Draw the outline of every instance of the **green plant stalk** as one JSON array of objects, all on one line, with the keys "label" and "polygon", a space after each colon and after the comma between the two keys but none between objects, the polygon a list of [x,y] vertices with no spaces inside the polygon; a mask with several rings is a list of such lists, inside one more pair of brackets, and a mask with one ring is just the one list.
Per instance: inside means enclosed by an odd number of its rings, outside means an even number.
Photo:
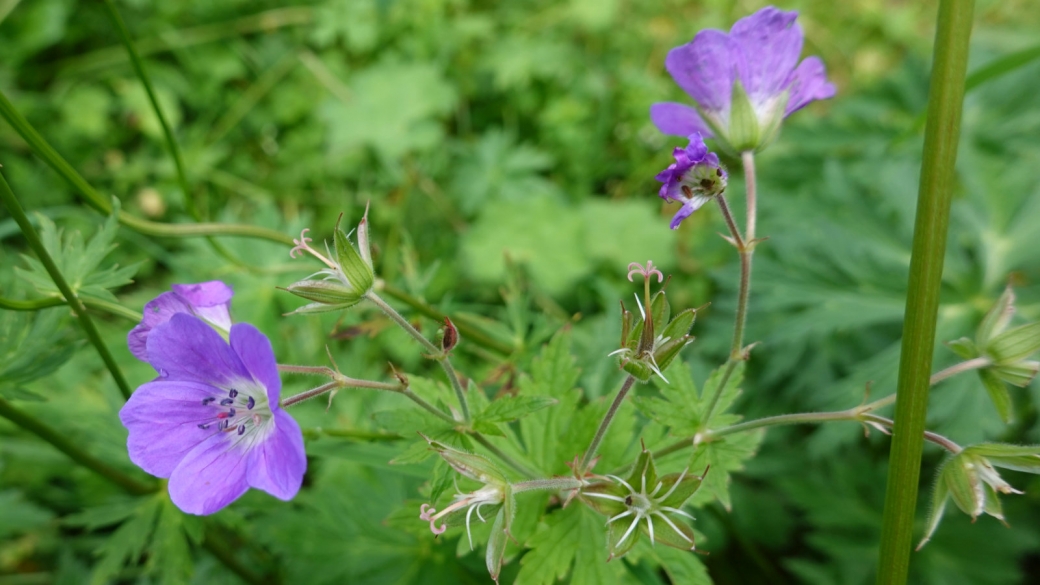
[{"label": "green plant stalk", "polygon": [[173,135],[167,119],[159,103],[149,76],[141,59],[136,49],[131,35],[120,13],[112,0],[104,0],[105,6],[110,17],[121,38],[129,56],[132,67],[143,85],[154,112],[158,119],[163,132],[167,147],[174,161],[177,176],[182,192],[185,208],[196,221],[202,220],[193,200],[180,149]]},{"label": "green plant stalk", "polygon": [[880,585],[904,585],[907,579],[912,542],[932,357],[961,117],[974,4],[974,0],[940,0],[920,183],[909,277],[895,412],[896,424],[891,449],[876,583]]},{"label": "green plant stalk", "polygon": [[[865,421],[868,414],[880,408],[890,405],[896,401],[897,393],[884,398],[852,408],[840,411],[813,413],[796,413],[772,416],[715,429],[709,429],[694,437],[689,437],[667,446],[655,452],[654,457],[662,457],[704,441],[706,437],[715,438],[765,427],[796,424],[820,423],[832,421],[851,420]],[[988,358],[975,358],[951,366],[932,375],[929,382],[933,385],[956,375],[985,367],[991,363]],[[931,433],[925,432],[926,438]]]},{"label": "green plant stalk", "polygon": [[[383,281],[378,288],[389,296],[408,305],[421,314],[435,321],[443,322],[447,315],[439,311],[430,305]],[[474,341],[481,346],[493,350],[502,355],[509,355],[516,351],[514,347],[493,338],[481,331],[460,320],[452,319],[463,337]]]},{"label": "green plant stalk", "polygon": [[132,391],[126,379],[99,334],[83,303],[71,288],[44,246],[40,238],[2,174],[0,174],[0,199],[22,231],[27,241],[68,303],[72,308],[86,335],[107,367],[125,399],[129,398]]},{"label": "green plant stalk", "polygon": [[548,479],[537,479],[511,484],[512,490],[514,494],[530,491],[552,491],[577,489],[584,486],[585,482],[576,478],[550,478]]},{"label": "green plant stalk", "polygon": [[716,198],[732,238],[732,242],[738,251],[740,260],[740,276],[737,308],[730,354],[723,375],[710,400],[703,419],[703,424],[708,424],[722,394],[738,363],[747,359],[743,345],[749,301],[753,251],[756,244],[755,238],[757,207],[757,183],[753,151],[744,151],[742,157],[745,176],[747,211],[745,234],[741,235],[724,196],[720,194]]},{"label": "green plant stalk", "polygon": [[365,297],[383,311],[386,315],[423,346],[429,353],[428,357],[437,361],[445,372],[455,393],[460,406],[463,422],[470,422],[470,413],[464,390],[447,353],[428,340],[422,333],[417,330],[401,315],[373,291],[369,291]]},{"label": "green plant stalk", "polygon": [[[0,91],[0,114],[26,142],[34,153],[50,166],[80,194],[91,207],[105,214],[111,214],[113,207],[111,201],[100,194],[66,161],[43,138],[13,106],[4,94]],[[293,245],[292,237],[277,231],[261,227],[239,224],[202,223],[172,224],[150,221],[139,218],[121,210],[118,217],[120,223],[145,235],[164,237],[235,236],[263,239],[291,246]]]},{"label": "green plant stalk", "polygon": [[82,448],[64,434],[53,428],[29,414],[17,408],[0,396],[0,415],[27,431],[36,435],[63,453],[75,462],[98,474],[132,494],[142,495],[156,492],[159,485],[141,481],[99,459]]},{"label": "green plant stalk", "polygon": [[[0,308],[19,311],[34,311],[68,304],[66,299],[55,297],[27,300],[17,300],[0,297]],[[103,312],[122,317],[135,322],[139,322],[144,318],[141,313],[113,302],[87,297],[80,297],[81,302],[89,309]]]},{"label": "green plant stalk", "polygon": [[530,468],[516,460],[504,452],[488,440],[483,434],[474,431],[470,433],[475,440],[499,458],[505,463],[523,475],[529,477],[537,477],[539,474]]},{"label": "green plant stalk", "polygon": [[[589,471],[589,466],[595,455],[613,419],[627,395],[633,386],[636,380],[635,376],[629,375],[623,383],[600,424],[589,446],[584,453],[579,472]],[[648,303],[646,307],[647,316],[646,321],[650,321],[650,306]],[[648,276],[644,279],[648,282],[649,278]]]}]

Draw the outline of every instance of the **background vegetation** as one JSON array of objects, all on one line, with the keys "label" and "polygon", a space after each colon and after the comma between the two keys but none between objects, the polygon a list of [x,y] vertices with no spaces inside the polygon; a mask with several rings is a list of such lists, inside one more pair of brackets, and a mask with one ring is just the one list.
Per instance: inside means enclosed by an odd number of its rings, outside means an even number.
[{"label": "background vegetation", "polygon": [[[717,210],[708,208],[671,233],[652,176],[668,164],[674,140],[659,134],[648,121],[651,102],[684,98],[663,70],[664,54],[703,27],[724,28],[762,3],[598,0],[491,2],[456,0],[347,0],[289,6],[269,2],[118,2],[182,148],[191,195],[204,217],[328,237],[339,213],[355,222],[370,201],[378,269],[389,284],[467,321],[496,341],[490,345],[464,339],[457,365],[490,393],[507,392],[553,332],[570,327],[585,398],[595,400],[616,388],[617,300],[631,297],[624,266],[651,258],[673,276],[668,291],[673,307],[713,304],[700,315],[687,356],[698,381],[727,355],[737,258],[721,239]],[[854,406],[871,380],[873,398],[893,392],[920,153],[934,3],[806,0],[781,6],[801,10],[808,53],[821,54],[839,88],[839,97],[796,115],[760,159],[760,233],[771,238],[758,249],[749,339],[762,341],[750,365],[739,409],[750,416]],[[399,405],[396,396],[340,392],[330,407],[308,403],[292,411],[307,431],[310,466],[303,493],[289,505],[255,492],[207,522],[184,516],[156,498],[131,498],[29,434],[0,418],[0,583],[229,582],[228,558],[253,569],[276,565],[292,583],[487,583],[481,555],[457,557],[458,537],[435,540],[416,511],[430,467],[386,464],[414,442],[388,434],[371,414]],[[967,99],[938,338],[969,336],[1010,277],[1017,288],[1020,313],[1040,318],[1040,101],[1040,62],[1025,56],[1006,71],[986,66],[1036,45],[1040,16],[1026,0],[979,0]],[[168,223],[191,219],[161,130],[102,3],[70,0],[0,0],[0,88],[51,144],[102,193],[116,195],[129,213]],[[707,569],[716,583],[796,582],[857,584],[873,582],[889,440],[841,422],[831,427],[772,429],[759,455],[733,478],[731,512],[714,503],[698,513]],[[420,375],[427,368],[415,346],[373,310],[356,310],[339,317],[281,317],[302,303],[278,290],[312,269],[275,243],[223,237],[224,255],[203,240],[152,238],[122,227],[114,237],[119,246],[103,263],[137,268],[131,285],[112,277],[98,285],[135,310],[173,283],[222,278],[236,288],[232,315],[267,332],[282,363],[323,364],[326,344],[345,374],[386,378],[387,362]],[[63,307],[37,314],[0,311],[0,395],[51,424],[96,456],[143,478],[126,458],[118,389]],[[914,558],[912,582],[1014,584],[1040,570],[1040,478],[1006,474],[1027,495],[1004,498],[1010,529],[985,516],[975,524],[951,512],[932,543]],[[1015,393],[1019,421],[1005,428],[975,378],[965,375],[933,394],[929,425],[964,443],[992,439],[1038,444],[1037,384]],[[92,236],[103,222],[6,124],[0,122],[0,165],[22,203],[65,230]],[[15,299],[40,298],[33,281],[15,274],[27,250],[14,222],[0,214],[0,295]],[[129,320],[98,315],[102,334],[135,387],[154,374],[125,349]],[[643,564],[626,563],[624,577],[635,584],[666,582]],[[927,446],[925,484],[941,453]],[[951,351],[936,349],[936,369],[954,362]],[[286,377],[286,391],[304,390],[307,380]],[[521,561],[512,560],[503,580],[513,580]]]}]

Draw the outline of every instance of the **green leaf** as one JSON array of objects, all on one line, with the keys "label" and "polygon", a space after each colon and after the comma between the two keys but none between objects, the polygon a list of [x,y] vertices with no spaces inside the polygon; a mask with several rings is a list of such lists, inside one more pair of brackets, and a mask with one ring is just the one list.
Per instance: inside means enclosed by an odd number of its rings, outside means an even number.
[{"label": "green leaf", "polygon": [[193,576],[194,566],[190,548],[183,525],[186,517],[167,499],[162,507],[149,550],[147,567],[148,572],[159,577],[159,583],[166,585],[187,585]]},{"label": "green leaf", "polygon": [[163,500],[156,496],[139,500],[139,505],[132,516],[104,541],[97,553],[100,558],[91,577],[90,585],[102,585],[113,580],[123,567],[136,562],[148,545]]},{"label": "green leaf", "polygon": [[557,399],[547,396],[524,396],[507,396],[494,401],[482,412],[475,417],[479,420],[492,423],[511,422],[557,403]]},{"label": "green leaf", "polygon": [[662,566],[673,584],[692,585],[711,585],[712,581],[708,574],[707,570],[695,552],[668,547],[655,547],[652,553],[655,558]]},{"label": "green leaf", "polygon": [[986,369],[979,370],[979,375],[998,413],[1005,424],[1009,424],[1012,420],[1014,415],[1012,402],[1010,394],[1004,382],[994,373]]},{"label": "green leaf", "polygon": [[537,531],[524,545],[531,549],[521,560],[521,569],[515,581],[515,585],[551,585],[566,577],[574,565],[571,583],[618,583],[623,577],[623,563],[607,563],[607,552],[603,519],[585,506],[572,505],[547,515]]},{"label": "green leaf", "polygon": [[695,506],[715,498],[729,511],[732,506],[729,491],[730,477],[731,473],[743,470],[745,461],[754,456],[765,434],[763,429],[726,436],[720,440],[703,443],[696,448],[689,464],[690,472],[700,475],[707,471],[702,481],[701,488],[692,496],[690,503]]},{"label": "green leaf", "polygon": [[435,431],[450,429],[451,425],[445,421],[423,410],[416,408],[403,408],[377,412],[371,415],[376,424],[390,431],[398,432],[406,436],[414,436],[417,431],[429,434]]},{"label": "green leaf", "polygon": [[18,391],[18,386],[53,373],[72,356],[77,346],[67,321],[68,309],[55,308],[33,312],[0,311],[0,394],[13,399],[26,399],[21,394],[31,395],[28,391]]},{"label": "green leaf", "polygon": [[1007,327],[1015,311],[1015,295],[1010,285],[1008,285],[993,306],[982,319],[976,333],[976,340],[979,347],[987,347],[994,337],[1001,334]]},{"label": "green leaf", "polygon": [[740,417],[725,413],[740,394],[739,386],[742,380],[743,363],[738,364],[727,382],[726,387],[720,395],[711,419],[707,425],[703,424],[703,416],[724,372],[725,365],[712,372],[700,393],[696,389],[688,366],[676,360],[665,373],[669,383],[655,377],[654,383],[660,390],[662,398],[640,397],[636,399],[636,404],[648,417],[670,428],[671,434],[682,437],[692,436],[705,428],[718,428],[735,423]]},{"label": "green leaf", "polygon": [[[75,293],[110,301],[119,302],[109,290],[129,284],[139,265],[135,264],[121,268],[116,265],[98,269],[104,258],[116,247],[113,242],[119,230],[117,218],[118,206],[116,202],[114,212],[89,242],[85,244],[82,236],[77,230],[66,237],[47,216],[36,214],[40,227],[40,236],[44,246]],[[15,272],[43,294],[53,297],[62,296],[41,262],[35,258],[22,255],[29,269],[15,267]]]},{"label": "green leaf", "polygon": [[579,454],[586,445],[574,445],[562,440],[572,423],[572,419],[581,398],[581,391],[575,387],[580,372],[570,351],[571,343],[570,332],[563,330],[556,334],[532,363],[530,377],[524,377],[519,380],[520,395],[549,397],[559,401],[556,406],[537,411],[520,420],[523,442],[531,459],[540,469],[548,474],[566,473],[567,469],[565,462]]},{"label": "green leaf", "polygon": [[19,492],[11,490],[12,491],[0,491],[0,541],[20,533],[40,528],[49,523],[53,515],[49,509],[42,508],[31,502],[25,500]]}]

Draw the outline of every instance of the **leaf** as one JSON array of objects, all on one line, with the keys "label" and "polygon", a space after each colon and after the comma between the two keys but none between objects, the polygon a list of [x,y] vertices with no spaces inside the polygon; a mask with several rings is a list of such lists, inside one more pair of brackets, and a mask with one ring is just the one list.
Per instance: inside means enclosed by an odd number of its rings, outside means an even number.
[{"label": "leaf", "polygon": [[689,464],[691,473],[702,474],[707,469],[700,489],[692,496],[690,503],[695,506],[715,498],[729,511],[732,506],[729,492],[730,474],[744,469],[744,462],[754,456],[765,435],[764,430],[759,429],[754,431],[729,435],[718,440],[701,443],[695,450]]},{"label": "leaf", "polygon": [[[118,207],[116,202],[114,212],[89,242],[84,244],[82,235],[77,231],[65,237],[51,220],[41,214],[36,214],[40,227],[40,236],[45,248],[73,291],[78,294],[115,302],[116,298],[109,289],[117,288],[130,283],[140,264],[136,264],[121,268],[116,265],[98,269],[104,258],[116,247],[113,243],[119,228],[117,219]],[[15,266],[15,272],[43,294],[53,297],[62,297],[61,292],[54,283],[46,269],[38,259],[23,254],[28,270]]]},{"label": "leaf", "polygon": [[0,539],[5,539],[20,533],[41,527],[49,522],[53,515],[51,511],[40,507],[29,501],[25,500],[19,492],[11,490],[0,492]]},{"label": "leaf", "polygon": [[521,569],[515,581],[515,585],[551,585],[567,576],[574,563],[574,572],[571,579],[571,583],[619,583],[624,571],[622,562],[607,563],[607,552],[603,519],[585,506],[572,505],[547,515],[537,531],[525,544],[530,550],[521,560]]},{"label": "leaf", "polygon": [[556,334],[549,343],[544,346],[539,356],[533,360],[530,377],[522,377],[519,383],[521,395],[530,396],[550,397],[558,401],[557,405],[533,413],[520,420],[521,433],[530,458],[541,470],[549,474],[564,473],[567,469],[564,463],[579,453],[585,446],[574,445],[562,440],[572,423],[572,418],[582,394],[574,385],[580,374],[570,350],[571,344],[570,332],[563,330]]},{"label": "leaf", "polygon": [[440,431],[453,428],[448,422],[432,415],[432,414],[417,408],[403,408],[377,412],[371,415],[375,423],[389,431],[397,432],[405,436],[415,436],[414,433],[419,432],[430,434],[435,431]]},{"label": "leaf", "polygon": [[194,572],[194,564],[185,531],[183,527],[186,516],[177,509],[170,501],[166,500],[160,512],[158,522],[149,549],[149,557],[146,567],[149,572],[159,577],[159,583],[166,585],[185,585],[189,583]]},{"label": "leaf", "polygon": [[77,346],[67,323],[68,309],[56,308],[34,312],[0,311],[0,394],[13,399],[33,399],[34,394],[24,390],[19,390],[17,386],[53,373],[72,356]]},{"label": "leaf", "polygon": [[554,405],[558,402],[555,398],[544,396],[507,396],[494,401],[482,412],[475,417],[486,422],[497,423],[510,422],[547,407]]},{"label": "leaf", "polygon": [[658,377],[654,378],[654,383],[660,390],[662,398],[648,397],[638,397],[635,402],[647,416],[670,429],[671,434],[682,437],[691,436],[707,428],[715,429],[732,424],[741,417],[725,413],[740,394],[739,386],[742,380],[743,363],[738,364],[727,382],[726,386],[719,396],[710,420],[707,425],[703,424],[703,418],[716,389],[721,381],[725,366],[713,371],[706,382],[702,391],[698,393],[688,366],[680,362],[675,363],[664,373],[669,382],[665,382]]},{"label": "leaf", "polygon": [[653,548],[653,555],[668,575],[673,584],[692,585],[711,585],[712,581],[708,574],[707,570],[696,552],[664,546]]},{"label": "leaf", "polygon": [[153,496],[139,501],[139,505],[132,516],[105,540],[97,552],[100,558],[91,577],[90,585],[100,585],[110,582],[120,571],[123,567],[136,562],[148,545],[162,501],[159,497]]}]

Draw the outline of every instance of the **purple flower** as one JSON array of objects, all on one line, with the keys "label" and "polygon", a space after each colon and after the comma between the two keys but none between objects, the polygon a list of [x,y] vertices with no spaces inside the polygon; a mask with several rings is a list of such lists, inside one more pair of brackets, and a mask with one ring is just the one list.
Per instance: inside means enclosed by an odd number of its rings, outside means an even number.
[{"label": "purple flower", "polygon": [[803,43],[803,32],[796,22],[797,12],[785,12],[772,7],[767,7],[736,22],[729,34],[713,29],[700,31],[690,43],[672,49],[666,57],[666,68],[677,83],[695,102],[695,107],[672,102],[658,103],[651,107],[651,119],[663,133],[685,137],[696,132],[708,137],[716,137],[724,148],[733,153],[761,149],[775,137],[784,118],[813,101],[833,97],[836,89],[826,78],[825,67],[818,57],[809,57],[798,63]]},{"label": "purple flower", "polygon": [[170,498],[181,510],[193,514],[209,514],[224,508],[252,486],[285,501],[293,498],[299,489],[307,466],[301,430],[293,418],[279,407],[281,384],[275,359],[269,340],[253,326],[239,322],[230,328],[229,342],[202,319],[180,312],[153,329],[147,340],[147,356],[160,377],[137,388],[120,412],[120,420],[129,431],[128,444],[130,460],[152,475],[168,479]]},{"label": "purple flower", "polygon": [[198,316],[213,326],[225,332],[231,330],[231,321],[229,309],[233,291],[228,285],[220,281],[211,281],[196,284],[172,285],[172,292],[165,292],[145,305],[142,322],[131,330],[128,336],[128,343],[131,353],[141,361],[149,361],[146,349],[148,336],[152,330],[161,324],[168,322],[174,314],[185,313]]},{"label": "purple flower", "polygon": [[682,206],[675,215],[670,224],[671,229],[676,229],[682,221],[712,198],[725,190],[728,177],[726,171],[721,167],[717,154],[709,152],[699,132],[689,135],[689,144],[686,148],[676,147],[673,152],[675,162],[656,176],[657,180],[663,183],[658,194],[663,200],[680,202]]}]

